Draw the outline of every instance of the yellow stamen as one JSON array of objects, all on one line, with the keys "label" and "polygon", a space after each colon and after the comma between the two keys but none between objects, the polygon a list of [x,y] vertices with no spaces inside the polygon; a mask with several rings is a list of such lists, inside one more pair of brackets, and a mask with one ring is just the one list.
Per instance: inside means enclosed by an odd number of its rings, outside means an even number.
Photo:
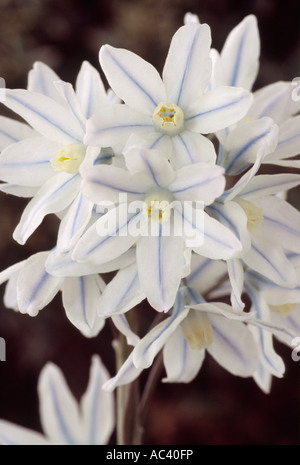
[{"label": "yellow stamen", "polygon": [[181,324],[181,325],[185,339],[187,340],[191,348],[195,350],[200,350],[207,347],[211,345],[213,341],[213,335],[212,326],[208,318],[206,313],[194,310],[190,310],[190,311],[187,317]]},{"label": "yellow stamen", "polygon": [[254,233],[259,230],[263,221],[263,209],[246,200],[239,198],[237,201],[243,209],[247,216],[247,228],[249,232]]},{"label": "yellow stamen", "polygon": [[286,317],[295,309],[296,305],[297,304],[284,304],[280,305],[269,305],[271,309],[277,313],[278,313],[284,317]]},{"label": "yellow stamen", "polygon": [[78,173],[80,165],[84,159],[86,151],[86,147],[81,143],[74,143],[76,144],[71,144],[64,147],[56,151],[54,155],[50,160],[52,168],[57,171],[61,171],[66,172],[72,174]]}]

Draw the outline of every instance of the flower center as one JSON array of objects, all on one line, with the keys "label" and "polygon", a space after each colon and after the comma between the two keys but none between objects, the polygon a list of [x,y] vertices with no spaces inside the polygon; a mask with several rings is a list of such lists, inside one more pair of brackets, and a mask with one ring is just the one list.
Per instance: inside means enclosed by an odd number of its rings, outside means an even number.
[{"label": "flower center", "polygon": [[78,173],[81,164],[85,156],[86,150],[86,146],[81,143],[74,143],[76,144],[71,144],[64,147],[56,151],[54,156],[52,157],[50,161],[53,169],[57,171],[61,171],[66,172],[72,174]]},{"label": "flower center", "polygon": [[254,233],[258,231],[263,221],[263,212],[262,208],[258,207],[252,203],[243,199],[239,198],[237,201],[243,209],[246,214],[247,218],[247,228],[250,233]]},{"label": "flower center", "polygon": [[293,304],[289,303],[291,304],[273,305],[269,305],[270,308],[277,313],[283,316],[283,317],[287,317],[296,307],[296,304]]},{"label": "flower center", "polygon": [[209,319],[205,313],[191,309],[188,315],[185,319],[181,324],[181,325],[185,339],[187,340],[191,348],[195,350],[200,350],[207,347],[211,345],[213,341],[213,333],[212,326]]},{"label": "flower center", "polygon": [[161,102],[154,111],[153,116],[153,121],[155,126],[159,131],[172,136],[177,134],[183,130],[184,124],[184,114],[181,108],[174,104],[167,103],[165,102]]},{"label": "flower center", "polygon": [[172,201],[170,192],[163,189],[154,189],[149,192],[143,204],[143,214],[147,221],[155,224],[159,223],[161,224],[169,221],[171,214],[172,205],[171,202]]}]

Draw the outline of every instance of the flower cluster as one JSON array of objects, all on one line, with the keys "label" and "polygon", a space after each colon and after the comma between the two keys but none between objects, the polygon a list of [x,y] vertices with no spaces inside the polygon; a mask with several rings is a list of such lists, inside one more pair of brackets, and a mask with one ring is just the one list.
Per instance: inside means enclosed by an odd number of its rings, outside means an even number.
[{"label": "flower cluster", "polygon": [[[63,81],[45,64],[37,62],[29,73],[27,90],[6,90],[4,105],[23,118],[24,123],[0,116],[0,191],[30,199],[13,234],[18,244],[24,244],[48,214],[55,214],[60,220],[56,245],[52,250],[39,252],[1,272],[0,283],[7,282],[4,299],[6,307],[34,316],[60,291],[67,317],[87,338],[96,336],[109,318],[134,349],[113,378],[106,380],[103,388],[107,391],[132,382],[146,368],[150,367],[161,350],[166,376],[164,382],[191,382],[199,371],[207,352],[232,375],[253,378],[263,391],[269,392],[272,376],[283,377],[285,364],[273,347],[274,336],[292,347],[293,339],[300,335],[300,212],[288,202],[288,190],[300,184],[300,161],[295,158],[300,153],[299,104],[292,99],[293,83],[278,81],[252,93],[259,66],[260,45],[256,17],[249,15],[231,31],[220,54],[212,48],[210,27],[187,13],[184,25],[173,35],[161,78],[154,67],[132,52],[105,45],[100,48],[100,64],[110,87],[107,92],[99,74],[87,61],[82,64],[74,87]],[[129,311],[138,313],[138,306],[145,298],[158,315],[145,335],[135,334],[125,315]],[[63,396],[66,389],[56,368],[49,366],[42,377],[50,401],[41,401],[56,409],[51,382],[52,375]],[[85,426],[72,434],[73,442],[86,441]],[[45,419],[45,427],[55,442],[58,428]],[[0,423],[0,440],[6,440]],[[8,427],[8,434],[14,436],[14,428]],[[87,395],[83,414],[90,403]]]}]

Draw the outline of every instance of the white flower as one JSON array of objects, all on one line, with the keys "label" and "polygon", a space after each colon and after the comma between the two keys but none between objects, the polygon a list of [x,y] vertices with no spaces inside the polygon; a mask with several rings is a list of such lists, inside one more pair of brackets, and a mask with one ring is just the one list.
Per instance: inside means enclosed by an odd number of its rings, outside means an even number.
[{"label": "white flower", "polygon": [[83,142],[87,118],[102,105],[107,106],[110,101],[110,94],[106,93],[99,74],[89,63],[84,62],[78,75],[76,83],[76,94],[71,85],[60,80],[51,69],[41,63],[36,63],[29,75],[28,90],[6,90],[6,97],[4,104],[25,119],[35,130],[31,137],[27,137],[29,129],[25,131],[25,138],[6,147],[1,154],[0,163],[0,178],[7,183],[1,186],[1,190],[23,196],[35,195],[25,209],[13,236],[19,243],[24,244],[42,221],[46,214],[64,212],[64,219],[59,231],[58,246],[63,251],[70,250],[90,220],[93,204],[81,195],[80,190],[81,177],[79,171],[81,164],[105,163],[112,155],[98,149],[86,147]]},{"label": "white flower", "polygon": [[143,136],[148,148],[159,148],[172,158],[172,163],[177,167],[201,161],[215,162],[215,155],[211,142],[201,135],[220,130],[236,122],[245,115],[252,101],[252,95],[244,89],[225,86],[220,86],[212,90],[207,90],[211,72],[211,62],[209,56],[211,38],[209,27],[205,24],[189,23],[178,30],[173,36],[161,79],[157,71],[149,64],[131,52],[106,45],[100,49],[100,63],[111,87],[120,98],[124,101],[126,105],[115,105],[98,111],[87,124],[86,144],[101,146],[111,146],[117,151],[121,151],[130,135],[135,132]]},{"label": "white flower", "polygon": [[[105,199],[111,202],[110,210],[97,221],[82,237],[74,249],[73,258],[78,261],[86,261],[98,265],[116,258],[136,243],[136,255],[139,278],[143,289],[151,305],[159,311],[166,311],[172,307],[185,265],[184,252],[186,246],[201,254],[214,259],[219,258],[228,259],[241,252],[241,245],[233,233],[205,213],[204,206],[211,204],[215,198],[223,192],[224,184],[223,169],[214,165],[202,163],[187,166],[176,171],[162,154],[154,150],[143,149],[137,146],[131,146],[124,152],[128,171],[112,166],[99,166],[81,171],[84,178],[82,189],[84,194],[98,205]],[[119,192],[126,194],[125,203],[120,202]],[[200,202],[200,206],[194,206],[191,201]]]},{"label": "white flower", "polygon": [[113,397],[110,393],[103,391],[101,387],[108,378],[108,373],[98,356],[93,356],[91,365],[89,383],[86,391],[79,405],[70,391],[60,369],[52,363],[48,363],[43,369],[40,375],[38,387],[40,406],[40,416],[44,435],[0,419],[0,444],[5,445],[98,445],[107,444],[114,429],[114,406]]}]

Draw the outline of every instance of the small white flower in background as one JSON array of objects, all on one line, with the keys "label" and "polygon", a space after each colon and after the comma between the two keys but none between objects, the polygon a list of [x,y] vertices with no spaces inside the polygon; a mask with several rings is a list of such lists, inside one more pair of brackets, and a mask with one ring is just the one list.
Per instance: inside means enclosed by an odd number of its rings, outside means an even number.
[{"label": "small white flower in background", "polygon": [[5,445],[100,445],[107,444],[114,429],[114,402],[112,394],[106,392],[101,389],[102,384],[108,379],[108,373],[98,356],[93,356],[91,365],[89,382],[85,393],[79,404],[67,386],[62,372],[55,364],[49,363],[44,367],[39,377],[38,388],[40,407],[40,417],[44,434],[39,433],[0,419],[0,444]]},{"label": "small white flower in background", "polygon": [[[70,250],[90,220],[93,204],[80,193],[81,179],[79,169],[82,164],[107,163],[111,161],[112,155],[110,151],[86,147],[83,141],[86,128],[86,121],[99,107],[108,105],[115,101],[110,92],[106,92],[98,72],[88,62],[84,62],[77,77],[75,92],[71,84],[61,81],[51,69],[42,63],[36,63],[29,74],[28,90],[8,90],[4,104],[23,118],[35,131],[23,126],[16,143],[6,146],[0,156],[0,179],[6,183],[0,186],[2,191],[21,196],[34,196],[25,209],[13,236],[20,244],[24,244],[39,225],[47,214],[64,212],[64,217],[60,227],[58,238],[58,247],[63,251]],[[9,128],[12,139],[19,129],[7,120],[6,124]],[[23,132],[25,138],[20,138]]]}]

